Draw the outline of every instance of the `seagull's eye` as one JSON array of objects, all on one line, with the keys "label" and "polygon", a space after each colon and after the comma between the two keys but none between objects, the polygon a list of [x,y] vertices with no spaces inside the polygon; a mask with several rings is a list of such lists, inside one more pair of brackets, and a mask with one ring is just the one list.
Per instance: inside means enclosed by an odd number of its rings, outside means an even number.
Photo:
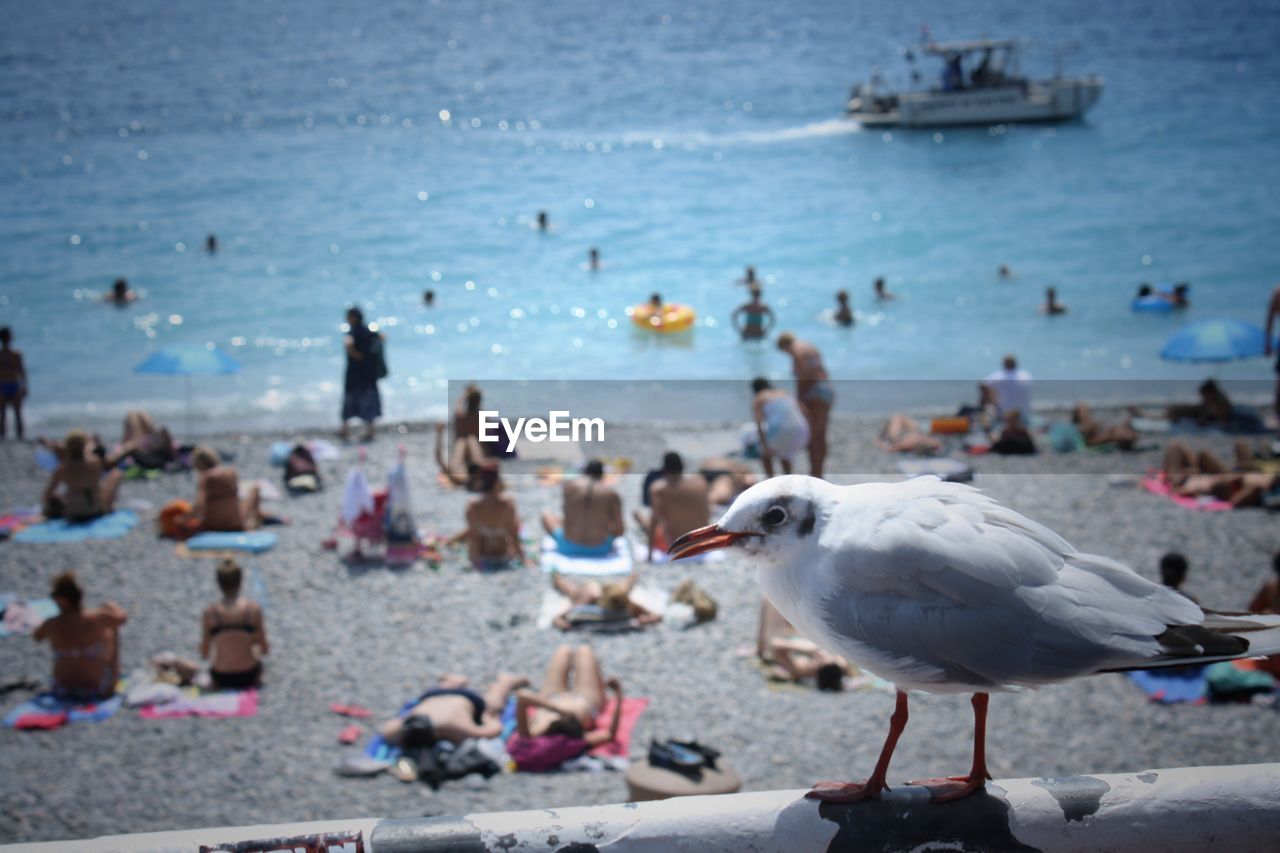
[{"label": "seagull's eye", "polygon": [[767,510],[763,517],[765,524],[775,527],[784,524],[788,517],[787,511],[782,506],[773,506]]}]

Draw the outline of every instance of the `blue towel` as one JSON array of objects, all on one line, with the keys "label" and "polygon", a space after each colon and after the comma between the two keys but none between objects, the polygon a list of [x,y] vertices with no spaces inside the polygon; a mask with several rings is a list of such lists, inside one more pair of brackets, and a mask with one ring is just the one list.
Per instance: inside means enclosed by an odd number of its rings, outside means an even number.
[{"label": "blue towel", "polygon": [[122,707],[123,695],[118,693],[106,701],[90,704],[60,700],[50,693],[43,693],[18,705],[5,716],[3,722],[6,727],[13,728],[20,718],[28,714],[47,714],[64,712],[68,714],[68,722],[101,722],[113,716]]},{"label": "blue towel", "polygon": [[[25,599],[21,596],[10,593],[0,593],[0,606],[6,609],[11,602],[24,601],[32,612],[46,620],[58,614],[59,610],[55,602],[51,598],[31,599]],[[4,624],[3,620],[0,620],[0,638],[7,637],[10,633]]]},{"label": "blue towel", "polygon": [[252,532],[206,532],[197,535],[186,541],[187,548],[192,551],[210,551],[233,550],[254,553],[262,553],[274,547],[277,541],[276,533],[264,531]]},{"label": "blue towel", "polygon": [[137,515],[131,511],[120,510],[86,522],[69,522],[63,519],[52,520],[29,526],[18,532],[13,538],[13,542],[28,543],[58,543],[121,538],[137,524]]},{"label": "blue towel", "polygon": [[1164,704],[1176,704],[1183,703],[1200,704],[1207,701],[1208,689],[1205,667],[1190,666],[1185,668],[1145,670],[1137,670],[1124,673],[1130,681],[1140,688],[1152,701]]}]

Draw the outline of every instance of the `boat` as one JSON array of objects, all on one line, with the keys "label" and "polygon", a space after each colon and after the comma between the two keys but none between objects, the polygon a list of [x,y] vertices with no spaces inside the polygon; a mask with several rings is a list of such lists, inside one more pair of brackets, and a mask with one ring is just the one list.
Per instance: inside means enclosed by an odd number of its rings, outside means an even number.
[{"label": "boat", "polygon": [[[928,42],[915,49],[905,47],[902,52],[911,69],[913,87],[894,92],[886,90],[877,69],[868,82],[855,86],[847,105],[847,117],[867,127],[927,128],[953,126],[985,126],[1029,122],[1055,122],[1079,118],[1099,100],[1104,81],[1098,76],[1063,77],[1056,68],[1052,78],[1032,81],[1019,72],[1020,44],[1017,40],[979,40],[938,43]],[[921,87],[921,75],[915,64],[915,52],[942,60],[943,66],[938,87]]]}]

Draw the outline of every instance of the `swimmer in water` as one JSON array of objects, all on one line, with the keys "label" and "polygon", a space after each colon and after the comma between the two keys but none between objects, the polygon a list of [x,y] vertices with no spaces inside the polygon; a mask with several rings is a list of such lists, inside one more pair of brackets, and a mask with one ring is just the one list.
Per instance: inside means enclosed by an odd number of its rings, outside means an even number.
[{"label": "swimmer in water", "polygon": [[1140,299],[1146,298],[1152,296],[1154,291],[1152,287],[1149,283],[1142,283],[1137,292],[1137,298]]},{"label": "swimmer in water", "polygon": [[1168,302],[1175,308],[1184,308],[1189,307],[1189,301],[1188,296],[1189,288],[1189,284],[1185,283],[1178,283],[1171,291],[1166,293],[1163,292],[1155,294],[1160,298]]},{"label": "swimmer in water", "polygon": [[[774,314],[770,308],[761,302],[762,289],[757,285],[753,285],[750,290],[750,301],[738,307],[732,314],[731,321],[739,332],[744,341],[764,339],[769,334],[776,322]],[[744,318],[739,322],[740,317]]]},{"label": "swimmer in water", "polygon": [[896,299],[896,295],[887,291],[884,277],[877,277],[874,281],[873,287],[876,299],[882,301],[891,301]]},{"label": "swimmer in water", "polygon": [[1012,278],[1013,274],[1011,270],[1007,265],[1001,264],[998,268],[998,274],[999,278],[1004,279]]},{"label": "swimmer in water", "polygon": [[1052,316],[1061,315],[1067,313],[1067,307],[1057,302],[1057,292],[1055,287],[1049,287],[1046,291],[1046,300],[1040,309],[1040,313],[1046,316]]},{"label": "swimmer in water", "polygon": [[126,279],[120,278],[113,283],[112,290],[103,295],[104,301],[110,302],[118,306],[123,306],[135,301],[139,298],[137,293],[129,289]]},{"label": "swimmer in water", "polygon": [[537,226],[539,231],[546,232],[551,231],[548,213],[544,210],[537,213]]},{"label": "swimmer in water", "polygon": [[209,254],[215,254],[218,250],[218,241],[216,235],[212,234],[207,235],[206,244],[206,249]]},{"label": "swimmer in water", "polygon": [[435,294],[433,290],[429,289],[424,291],[423,298],[424,305],[427,307],[434,307],[435,298]]},{"label": "swimmer in water", "polygon": [[753,265],[746,266],[744,276],[736,281],[738,282],[736,283],[745,285],[749,287],[756,286],[758,282],[756,270]]},{"label": "swimmer in water", "polygon": [[855,320],[854,314],[849,301],[849,296],[847,290],[840,290],[836,294],[837,307],[833,316],[836,323],[844,327],[853,327]]},{"label": "swimmer in water", "polygon": [[595,247],[591,247],[589,254],[588,267],[590,271],[595,272],[599,270],[601,266],[599,249]]},{"label": "swimmer in water", "polygon": [[650,295],[649,304],[655,313],[661,312],[663,302],[660,294],[655,292]]}]

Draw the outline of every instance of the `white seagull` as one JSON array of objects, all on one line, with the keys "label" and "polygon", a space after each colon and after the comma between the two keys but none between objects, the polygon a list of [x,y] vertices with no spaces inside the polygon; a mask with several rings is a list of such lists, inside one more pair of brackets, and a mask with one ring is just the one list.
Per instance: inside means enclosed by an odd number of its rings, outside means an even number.
[{"label": "white seagull", "polygon": [[908,718],[906,690],[971,693],[975,720],[973,763],[968,776],[921,780],[936,800],[958,799],[982,787],[990,777],[984,760],[988,693],[1043,685],[1098,672],[1209,662],[1280,652],[1280,617],[1215,613],[1107,558],[1080,553],[1050,529],[1002,506],[973,487],[922,477],[903,482],[840,486],[797,474],[767,480],[740,494],[718,523],[687,533],[671,544],[670,553],[676,559],[731,546],[755,566],[760,587],[781,613],[807,638],[895,684],[898,690],[889,732],[871,776],[863,782],[818,782],[808,796],[829,802],[850,802],[878,795],[884,788],[890,757]]}]

